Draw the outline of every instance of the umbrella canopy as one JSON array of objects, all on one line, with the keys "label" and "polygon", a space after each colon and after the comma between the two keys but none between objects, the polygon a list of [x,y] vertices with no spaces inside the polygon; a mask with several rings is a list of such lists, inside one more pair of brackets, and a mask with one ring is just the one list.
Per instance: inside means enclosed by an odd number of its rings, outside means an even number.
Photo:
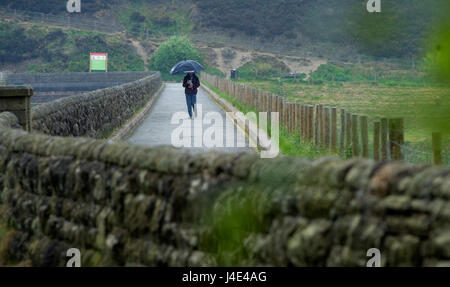
[{"label": "umbrella canopy", "polygon": [[194,73],[198,73],[203,70],[204,70],[203,66],[197,62],[193,60],[186,60],[188,61],[183,61],[178,63],[171,69],[170,74],[173,75],[186,73],[190,73],[190,72]]}]

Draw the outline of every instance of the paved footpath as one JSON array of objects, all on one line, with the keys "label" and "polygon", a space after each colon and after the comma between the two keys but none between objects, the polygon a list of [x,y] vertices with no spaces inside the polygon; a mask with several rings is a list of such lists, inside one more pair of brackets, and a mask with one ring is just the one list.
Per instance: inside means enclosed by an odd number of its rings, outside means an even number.
[{"label": "paved footpath", "polygon": [[[232,121],[226,118],[224,111],[208,96],[204,90],[200,89],[197,96],[197,103],[198,117],[194,120],[190,120],[187,113],[186,101],[183,88],[180,83],[166,83],[164,89],[150,112],[141,124],[127,140],[128,142],[139,145],[148,146],[154,146],[169,145],[176,146],[178,141],[178,147],[191,150],[194,153],[212,150],[231,153],[236,152],[255,152],[249,145],[248,141],[241,130],[238,130]],[[222,141],[222,146],[215,146],[207,139],[212,139],[218,143]],[[225,144],[228,142],[233,142],[232,146]],[[175,143],[173,144],[172,138],[175,138]],[[218,120],[209,120],[211,117]],[[220,135],[224,138],[220,141]],[[203,118],[203,125],[200,119]],[[220,134],[217,138],[214,135]],[[184,142],[183,146],[179,143]]]}]

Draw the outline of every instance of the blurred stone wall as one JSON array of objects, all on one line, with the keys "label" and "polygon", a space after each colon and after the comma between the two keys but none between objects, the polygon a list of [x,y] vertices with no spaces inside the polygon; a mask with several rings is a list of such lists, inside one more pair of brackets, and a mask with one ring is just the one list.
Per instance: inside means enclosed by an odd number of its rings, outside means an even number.
[{"label": "blurred stone wall", "polygon": [[[378,248],[381,252],[382,266],[425,266],[450,265],[450,169],[446,167],[415,166],[398,163],[375,163],[365,159],[344,160],[329,158],[316,160],[288,157],[260,160],[257,155],[208,153],[196,155],[170,148],[145,148],[122,143],[112,144],[96,139],[54,137],[43,134],[32,134],[2,126],[0,130],[0,203],[8,223],[13,229],[0,244],[0,262],[37,266],[64,266],[67,261],[65,254],[68,248],[80,248],[83,266],[113,265],[140,266],[212,266],[236,263],[255,266],[365,266],[367,249]],[[216,253],[213,245],[236,248],[236,252]],[[228,230],[224,215],[234,220]]]},{"label": "blurred stone wall", "polygon": [[103,138],[108,136],[116,129],[122,125],[128,120],[142,107],[151,99],[162,85],[161,75],[158,71],[150,76],[137,81],[117,86],[68,97],[33,107],[32,112],[32,130],[39,131],[50,135],[67,136],[84,136],[96,138]]}]

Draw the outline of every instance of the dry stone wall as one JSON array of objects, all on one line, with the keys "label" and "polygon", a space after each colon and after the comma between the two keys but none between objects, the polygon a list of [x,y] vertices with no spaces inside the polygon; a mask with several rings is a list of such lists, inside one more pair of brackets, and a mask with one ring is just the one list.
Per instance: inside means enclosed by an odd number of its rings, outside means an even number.
[{"label": "dry stone wall", "polygon": [[151,99],[162,85],[161,75],[158,71],[150,76],[137,81],[117,86],[65,98],[36,106],[32,110],[32,130],[39,131],[50,135],[67,136],[86,136],[96,138],[104,138],[131,118],[142,107]]},{"label": "dry stone wall", "polygon": [[[366,253],[369,248],[380,248],[383,266],[423,266],[450,265],[450,168],[415,166],[398,163],[379,163],[358,159],[348,161],[332,158],[316,160],[286,157],[269,160],[259,159],[257,155],[208,153],[197,156],[170,148],[146,148],[123,144],[112,144],[94,139],[54,137],[0,127],[0,196],[7,222],[14,230],[2,244],[0,259],[37,266],[62,266],[66,263],[65,253],[68,248],[80,248],[83,265],[178,266],[254,265],[261,266],[364,266],[367,260]],[[233,218],[233,228],[227,229],[226,218]],[[215,249],[220,245],[230,252],[222,254]]]}]

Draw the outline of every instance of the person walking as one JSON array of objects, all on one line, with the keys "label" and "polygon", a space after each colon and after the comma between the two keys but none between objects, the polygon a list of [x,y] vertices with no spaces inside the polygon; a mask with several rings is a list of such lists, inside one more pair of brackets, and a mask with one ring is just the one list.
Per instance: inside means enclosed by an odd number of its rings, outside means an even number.
[{"label": "person walking", "polygon": [[198,87],[200,87],[200,83],[199,79],[196,75],[195,72],[188,72],[183,81],[183,87],[185,88],[186,104],[187,102],[188,111],[190,118],[193,119],[193,114],[197,116],[196,102],[196,98],[198,91]]}]

